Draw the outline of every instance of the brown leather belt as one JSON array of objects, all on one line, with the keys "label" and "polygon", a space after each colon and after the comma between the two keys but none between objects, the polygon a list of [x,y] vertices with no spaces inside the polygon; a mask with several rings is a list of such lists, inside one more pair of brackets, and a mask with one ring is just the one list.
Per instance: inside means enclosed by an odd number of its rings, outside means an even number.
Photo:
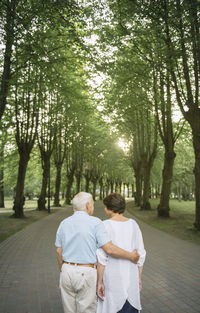
[{"label": "brown leather belt", "polygon": [[96,265],[94,264],[83,264],[75,263],[64,261],[62,262],[73,266],[84,266],[89,267],[96,268]]}]

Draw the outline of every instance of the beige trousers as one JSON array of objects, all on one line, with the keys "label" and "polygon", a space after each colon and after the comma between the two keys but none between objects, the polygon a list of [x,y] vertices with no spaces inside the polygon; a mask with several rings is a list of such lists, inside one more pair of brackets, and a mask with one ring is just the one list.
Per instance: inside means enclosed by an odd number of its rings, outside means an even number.
[{"label": "beige trousers", "polygon": [[62,269],[60,276],[60,283],[61,295],[64,313],[95,313],[97,304],[96,288],[97,274],[96,269],[90,267],[78,266],[74,266],[67,264],[63,264]]}]

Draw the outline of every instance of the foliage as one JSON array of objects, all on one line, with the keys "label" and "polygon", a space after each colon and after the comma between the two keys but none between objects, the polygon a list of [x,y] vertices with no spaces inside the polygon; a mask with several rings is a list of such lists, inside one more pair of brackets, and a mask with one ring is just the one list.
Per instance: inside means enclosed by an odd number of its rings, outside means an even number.
[{"label": "foliage", "polygon": [[[17,179],[17,166],[22,146],[33,133],[38,137],[31,143],[30,158],[27,168],[23,193],[27,196],[39,196],[42,186],[42,173],[41,160],[44,156],[44,151],[50,151],[48,162],[48,171],[43,175],[48,178],[50,169],[51,196],[57,190],[58,199],[62,191],[69,203],[74,193],[86,188],[95,196],[96,190],[103,194],[115,190],[120,190],[122,183],[143,187],[142,197],[146,193],[146,203],[149,195],[158,196],[161,190],[163,161],[166,157],[167,148],[173,149],[176,140],[175,152],[177,156],[174,166],[174,176],[172,180],[172,196],[186,198],[194,197],[195,184],[193,176],[194,156],[190,138],[198,133],[198,112],[199,71],[198,6],[198,2],[162,0],[150,1],[111,0],[107,1],[47,1],[1,0],[0,7],[2,14],[0,18],[2,50],[0,56],[1,81],[5,83],[4,78],[6,47],[10,47],[9,58],[10,73],[7,77],[8,89],[4,94],[6,104],[1,121],[1,142],[5,142],[4,153],[4,165],[0,165],[4,172],[4,192],[13,196]],[[120,150],[117,143],[121,137],[128,143],[129,152]],[[8,4],[13,5],[12,30],[8,27]],[[179,120],[182,116],[188,121],[192,131]],[[156,138],[158,128],[160,138]],[[197,148],[199,136],[195,140]],[[38,118],[38,123],[32,124]]]}]

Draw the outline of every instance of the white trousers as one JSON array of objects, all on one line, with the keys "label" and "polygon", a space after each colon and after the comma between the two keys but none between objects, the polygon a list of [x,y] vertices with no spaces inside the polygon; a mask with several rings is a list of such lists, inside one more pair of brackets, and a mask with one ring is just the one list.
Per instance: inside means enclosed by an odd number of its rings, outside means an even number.
[{"label": "white trousers", "polygon": [[96,288],[97,274],[96,269],[90,267],[78,266],[74,266],[64,263],[62,267],[62,271],[60,275],[60,283],[61,295],[64,313],[95,313],[97,304]]}]

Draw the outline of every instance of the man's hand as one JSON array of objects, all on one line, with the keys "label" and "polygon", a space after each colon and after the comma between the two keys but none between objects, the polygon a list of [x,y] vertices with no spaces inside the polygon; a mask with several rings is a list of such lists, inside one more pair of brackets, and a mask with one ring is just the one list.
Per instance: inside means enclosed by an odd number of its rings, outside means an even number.
[{"label": "man's hand", "polygon": [[131,259],[133,263],[137,264],[140,257],[140,256],[137,251],[138,250],[134,250],[132,253],[132,259]]},{"label": "man's hand", "polygon": [[57,259],[60,272],[62,271],[62,263],[63,265],[62,256],[62,248],[61,247],[57,247],[56,252],[57,250]]},{"label": "man's hand", "polygon": [[97,283],[97,296],[103,301],[104,301],[105,291],[103,283]]},{"label": "man's hand", "polygon": [[142,281],[143,280],[139,279],[139,289],[141,293],[142,287]]},{"label": "man's hand", "polygon": [[133,252],[131,252],[127,251],[120,248],[116,246],[111,242],[107,242],[109,243],[104,244],[101,248],[108,254],[113,257],[121,258],[130,260],[131,261],[136,264],[137,264],[138,261],[140,256],[135,249]]}]

